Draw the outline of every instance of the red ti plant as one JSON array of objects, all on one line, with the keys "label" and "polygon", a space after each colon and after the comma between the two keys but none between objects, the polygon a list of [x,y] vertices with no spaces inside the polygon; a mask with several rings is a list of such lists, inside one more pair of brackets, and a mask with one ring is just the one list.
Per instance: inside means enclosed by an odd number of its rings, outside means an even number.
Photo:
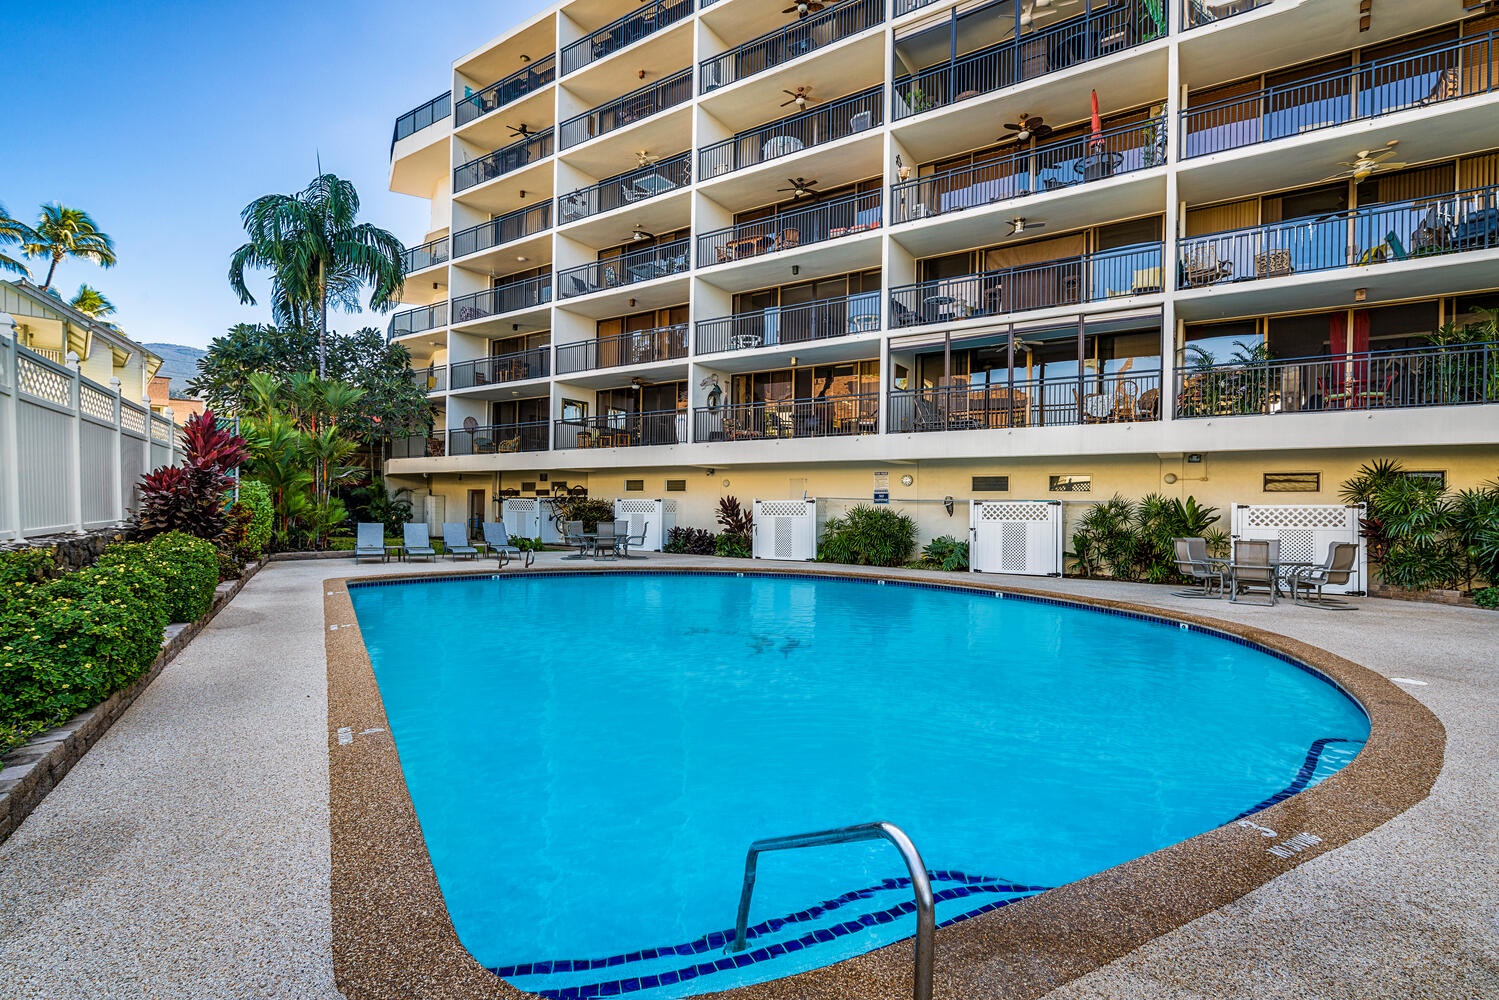
[{"label": "red ti plant", "polygon": [[187,420],[182,432],[182,465],[164,467],[144,475],[139,488],[139,506],[136,515],[137,526],[148,535],[176,530],[217,542],[227,529],[223,495],[233,482],[229,474],[247,458],[246,441],[238,435],[218,426],[212,411],[206,411]]}]

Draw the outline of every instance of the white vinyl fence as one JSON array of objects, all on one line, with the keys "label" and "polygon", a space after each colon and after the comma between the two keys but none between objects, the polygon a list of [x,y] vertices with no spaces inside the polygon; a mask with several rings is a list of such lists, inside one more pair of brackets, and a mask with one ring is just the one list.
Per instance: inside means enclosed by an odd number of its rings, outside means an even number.
[{"label": "white vinyl fence", "polygon": [[167,418],[151,414],[148,404],[121,399],[119,379],[111,379],[107,388],[81,376],[76,363],[60,364],[17,344],[11,330],[0,326],[0,540],[106,527],[123,521],[135,505],[139,480],[145,472],[178,461],[177,437],[180,430]]}]

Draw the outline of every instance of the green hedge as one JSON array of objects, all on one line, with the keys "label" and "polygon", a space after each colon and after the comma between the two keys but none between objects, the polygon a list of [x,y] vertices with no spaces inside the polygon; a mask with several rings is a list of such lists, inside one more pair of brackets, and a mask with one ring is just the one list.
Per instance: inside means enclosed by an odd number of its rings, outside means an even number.
[{"label": "green hedge", "polygon": [[118,543],[109,547],[96,563],[96,567],[123,570],[138,586],[148,581],[159,594],[169,622],[191,622],[206,614],[211,604],[219,576],[218,551],[212,543],[177,531],[156,536],[146,543]]},{"label": "green hedge", "polygon": [[245,557],[257,558],[263,553],[271,538],[274,520],[274,511],[269,488],[265,483],[252,479],[242,479],[239,485],[239,498],[237,503],[252,511],[253,518],[246,530],[244,539]]}]

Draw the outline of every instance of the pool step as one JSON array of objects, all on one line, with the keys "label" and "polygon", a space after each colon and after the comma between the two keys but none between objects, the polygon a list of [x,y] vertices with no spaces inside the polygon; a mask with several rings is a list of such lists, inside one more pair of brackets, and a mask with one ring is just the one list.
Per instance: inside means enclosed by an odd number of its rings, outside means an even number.
[{"label": "pool step", "polygon": [[[730,954],[724,950],[734,936],[733,928],[711,932],[691,942],[601,958],[524,963],[490,969],[518,988],[557,1000],[587,1000],[649,991],[658,998],[703,993],[804,971],[914,934],[914,905],[909,877],[900,877],[845,894],[800,911],[750,926],[746,951]],[[929,872],[937,908],[938,926],[944,926],[1045,891],[1046,887],[951,871]],[[898,923],[881,934],[874,929]],[[855,942],[859,935],[874,939]]]}]

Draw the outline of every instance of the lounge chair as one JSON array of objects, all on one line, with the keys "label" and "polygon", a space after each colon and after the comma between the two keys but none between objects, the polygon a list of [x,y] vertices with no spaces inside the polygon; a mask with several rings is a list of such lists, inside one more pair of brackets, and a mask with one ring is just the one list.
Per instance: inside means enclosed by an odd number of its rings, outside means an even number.
[{"label": "lounge chair", "polygon": [[354,555],[356,563],[363,558],[379,558],[384,562],[387,558],[387,553],[384,542],[384,525],[380,523],[366,523],[362,522],[357,525],[357,534]]},{"label": "lounge chair", "polygon": [[1230,590],[1229,596],[1230,602],[1237,603],[1242,588],[1246,592],[1251,588],[1266,588],[1268,599],[1266,606],[1274,606],[1277,592],[1276,570],[1271,556],[1271,543],[1266,540],[1241,540],[1235,544],[1232,562],[1228,565]]},{"label": "lounge chair", "polygon": [[430,539],[426,523],[409,523],[404,526],[402,557],[408,561],[420,557],[426,557],[435,562],[436,552],[430,543]]},{"label": "lounge chair", "polygon": [[478,554],[478,549],[469,543],[466,525],[460,522],[444,522],[443,527],[443,540],[447,554],[456,561],[460,556],[475,559]]},{"label": "lounge chair", "polygon": [[[1287,581],[1293,602],[1299,605],[1334,610],[1357,610],[1356,606],[1347,602],[1325,597],[1322,592],[1323,586],[1347,584],[1356,568],[1358,547],[1355,543],[1330,543],[1327,557],[1322,564],[1317,566],[1299,567],[1292,571]],[[1317,596],[1311,596],[1314,588]]]},{"label": "lounge chair", "polygon": [[1195,589],[1174,592],[1174,596],[1197,599],[1221,597],[1225,584],[1225,564],[1208,556],[1205,538],[1197,537],[1173,539],[1177,572],[1191,579],[1198,585]]},{"label": "lounge chair", "polygon": [[506,528],[502,522],[483,522],[482,527],[483,538],[490,552],[495,554],[499,559],[501,567],[507,564],[511,556],[523,557],[525,567],[530,567],[534,559],[534,552],[521,549],[510,542]]}]

